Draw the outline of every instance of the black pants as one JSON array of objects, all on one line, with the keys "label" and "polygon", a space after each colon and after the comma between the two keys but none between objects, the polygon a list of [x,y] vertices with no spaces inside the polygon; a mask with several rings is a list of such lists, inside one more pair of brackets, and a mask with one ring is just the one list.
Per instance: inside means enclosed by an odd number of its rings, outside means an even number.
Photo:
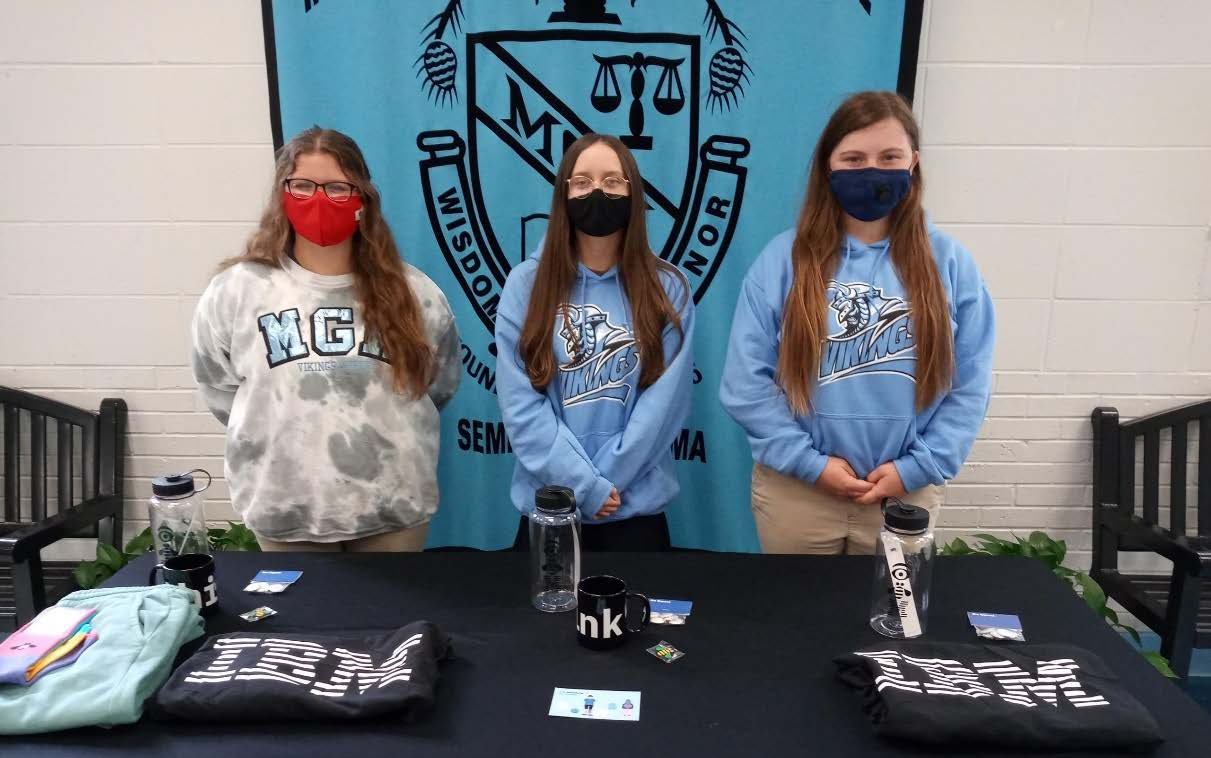
[{"label": "black pants", "polygon": [[[581,534],[582,550],[594,552],[662,552],[671,550],[671,542],[665,513],[655,515],[634,517],[604,524],[582,523]],[[528,517],[522,515],[513,549],[517,551],[529,551]]]}]

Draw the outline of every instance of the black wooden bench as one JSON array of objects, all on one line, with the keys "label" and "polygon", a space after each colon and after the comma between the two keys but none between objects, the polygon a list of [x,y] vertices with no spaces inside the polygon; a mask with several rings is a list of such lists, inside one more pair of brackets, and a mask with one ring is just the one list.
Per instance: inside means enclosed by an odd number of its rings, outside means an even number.
[{"label": "black wooden bench", "polygon": [[[123,460],[126,430],[126,403],[120,399],[104,399],[96,413],[15,389],[0,387],[0,415],[3,425],[3,519],[0,523],[0,633],[14,630],[76,587],[72,575],[76,561],[43,562],[40,551],[62,538],[95,538],[121,550],[123,503]],[[48,440],[53,433],[54,446],[50,448],[54,471],[53,480],[48,469]],[[22,495],[27,482],[28,498]],[[54,484],[54,498],[48,485]]]},{"label": "black wooden bench", "polygon": [[[1161,637],[1161,651],[1179,677],[1187,677],[1193,648],[1211,647],[1211,399],[1122,423],[1115,408],[1100,407],[1093,410],[1093,534],[1091,575],[1105,591]],[[1152,552],[1173,562],[1170,574],[1122,573],[1119,568],[1119,552]],[[1190,428],[1198,427],[1197,520],[1193,534],[1187,525],[1187,476]],[[1168,515],[1166,524],[1161,517],[1161,437],[1167,429],[1171,442]],[[1142,468],[1141,509],[1136,513],[1136,446],[1142,437]]]}]

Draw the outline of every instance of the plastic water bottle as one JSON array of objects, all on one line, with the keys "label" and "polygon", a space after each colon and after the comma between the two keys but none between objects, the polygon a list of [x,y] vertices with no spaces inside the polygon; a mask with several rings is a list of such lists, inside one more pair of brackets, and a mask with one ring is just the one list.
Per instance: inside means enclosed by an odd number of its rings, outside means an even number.
[{"label": "plastic water bottle", "polygon": [[884,514],[884,524],[876,541],[875,556],[876,561],[870,622],[873,629],[884,636],[895,638],[913,638],[923,635],[926,627],[933,560],[935,556],[934,536],[929,527],[929,513],[923,508],[892,499]]},{"label": "plastic water bottle", "polygon": [[530,591],[533,607],[545,612],[560,612],[572,610],[577,606],[577,586],[580,576],[580,525],[576,510],[574,493],[566,487],[548,486],[537,490],[535,497],[536,508],[529,516],[529,536],[531,556]]},{"label": "plastic water bottle", "polygon": [[[155,550],[160,563],[177,555],[193,553],[210,554],[209,538],[205,520],[203,492],[210,487],[211,477],[205,470],[196,469],[189,472],[155,478],[152,483],[153,495],[149,501],[149,517]],[[194,472],[204,474],[207,479],[206,485],[200,489],[195,488]]]}]

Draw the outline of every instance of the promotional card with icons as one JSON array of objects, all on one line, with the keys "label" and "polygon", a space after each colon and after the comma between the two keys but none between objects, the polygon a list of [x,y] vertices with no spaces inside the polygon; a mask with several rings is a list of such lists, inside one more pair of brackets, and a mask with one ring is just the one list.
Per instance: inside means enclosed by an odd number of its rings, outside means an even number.
[{"label": "promotional card with icons", "polygon": [[563,688],[555,687],[548,716],[553,716],[610,721],[628,721],[637,722],[640,717],[641,693],[637,691],[623,691]]},{"label": "promotional card with icons", "polygon": [[303,571],[280,571],[260,570],[243,590],[246,592],[264,594],[276,594],[284,591],[301,577]]},{"label": "promotional card with icons", "polygon": [[968,611],[968,618],[978,636],[986,639],[1025,642],[1023,626],[1018,616],[1011,614],[998,614]]},{"label": "promotional card with icons", "polygon": [[692,609],[692,601],[652,598],[650,601],[651,615],[650,623],[657,624],[684,625],[687,621]]}]

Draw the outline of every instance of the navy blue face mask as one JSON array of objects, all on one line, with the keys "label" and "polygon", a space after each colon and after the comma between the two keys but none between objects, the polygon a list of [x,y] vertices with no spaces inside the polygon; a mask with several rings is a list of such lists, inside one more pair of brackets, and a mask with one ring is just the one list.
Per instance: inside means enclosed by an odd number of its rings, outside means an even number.
[{"label": "navy blue face mask", "polygon": [[904,169],[864,168],[836,170],[830,174],[829,183],[834,196],[843,209],[851,216],[862,221],[874,221],[888,216],[907,194],[911,185],[911,171]]}]

